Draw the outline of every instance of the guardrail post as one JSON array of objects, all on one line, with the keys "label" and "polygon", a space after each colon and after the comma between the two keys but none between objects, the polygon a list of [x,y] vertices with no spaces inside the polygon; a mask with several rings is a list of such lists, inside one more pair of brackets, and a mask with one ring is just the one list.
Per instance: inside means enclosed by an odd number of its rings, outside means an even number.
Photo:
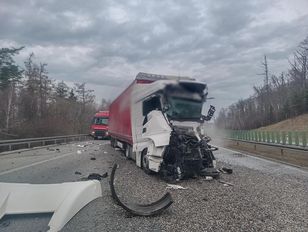
[{"label": "guardrail post", "polygon": [[281,142],[280,132],[278,130],[276,133],[276,141],[277,139],[276,143],[280,144]]},{"label": "guardrail post", "polygon": [[273,131],[271,133],[271,141],[272,143],[276,143],[275,139],[275,135]]},{"label": "guardrail post", "polygon": [[268,131],[267,130],[266,135],[267,143],[270,143],[270,135]]},{"label": "guardrail post", "polygon": [[298,146],[299,146],[299,138],[298,131],[293,132],[295,133],[295,145]]},{"label": "guardrail post", "polygon": [[286,132],[284,131],[282,131],[282,144],[285,145],[286,143]]},{"label": "guardrail post", "polygon": [[306,133],[304,130],[302,133],[302,146],[305,147],[307,146],[307,140]]},{"label": "guardrail post", "polygon": [[292,138],[292,134],[289,130],[288,135],[288,144],[291,145],[293,144]]},{"label": "guardrail post", "polygon": [[262,141],[261,136],[261,131],[258,131],[258,142],[261,142]]}]

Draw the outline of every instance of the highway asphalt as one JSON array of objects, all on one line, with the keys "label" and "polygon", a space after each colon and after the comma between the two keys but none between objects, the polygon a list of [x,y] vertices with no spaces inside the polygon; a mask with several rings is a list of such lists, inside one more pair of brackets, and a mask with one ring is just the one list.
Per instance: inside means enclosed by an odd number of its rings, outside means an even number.
[{"label": "highway asphalt", "polygon": [[[131,201],[145,203],[158,199],[167,191],[171,192],[174,202],[171,207],[161,214],[153,217],[134,217],[130,215],[112,201],[108,182],[110,178],[105,178],[101,180],[103,196],[91,202],[75,215],[62,230],[66,232],[90,231],[308,231],[308,172],[301,169],[251,156],[227,149],[222,148],[215,153],[219,167],[225,166],[233,168],[233,174],[222,174],[220,180],[207,181],[203,178],[184,180],[177,184],[187,188],[186,190],[174,190],[166,189],[167,184],[156,175],[151,176],[147,175],[131,161],[125,159],[121,151],[111,148],[108,141],[91,140],[83,142],[49,147],[25,151],[18,151],[8,154],[0,154],[0,182],[6,182],[44,184],[83,180],[91,173],[110,173],[113,164],[118,162],[119,168],[116,174],[116,188],[121,198],[125,201]],[[0,231],[6,232],[19,231],[46,231],[51,214],[34,214],[30,215],[7,215],[0,222]]]}]

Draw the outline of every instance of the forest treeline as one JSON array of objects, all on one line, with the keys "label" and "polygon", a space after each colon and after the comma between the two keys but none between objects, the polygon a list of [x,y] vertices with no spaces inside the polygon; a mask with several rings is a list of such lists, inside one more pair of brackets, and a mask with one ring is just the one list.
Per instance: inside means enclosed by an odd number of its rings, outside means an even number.
[{"label": "forest treeline", "polygon": [[[95,103],[95,97],[93,90],[87,89],[85,83],[75,83],[73,87],[69,87],[64,81],[57,82],[49,77],[46,63],[35,62],[35,58],[33,52],[24,62],[24,67],[19,67],[13,58],[24,48],[0,48],[0,139],[34,137],[86,133],[89,133],[89,126],[92,116],[98,109]],[[103,104],[108,103],[103,99]]]},{"label": "forest treeline", "polygon": [[288,70],[277,75],[270,75],[270,64],[268,64],[267,58],[265,55],[262,63],[264,82],[263,86],[254,86],[254,94],[250,97],[246,99],[240,100],[228,107],[221,110],[215,122],[218,127],[228,129],[236,129],[244,130],[257,128],[278,122],[308,112],[308,83],[307,79],[308,65],[308,37],[303,41],[302,41],[294,52],[291,60],[289,60],[289,68]]}]

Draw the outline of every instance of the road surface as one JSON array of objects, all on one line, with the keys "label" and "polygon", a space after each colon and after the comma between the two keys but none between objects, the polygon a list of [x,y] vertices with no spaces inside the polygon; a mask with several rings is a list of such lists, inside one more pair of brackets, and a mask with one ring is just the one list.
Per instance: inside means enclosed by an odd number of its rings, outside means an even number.
[{"label": "road surface", "polygon": [[[221,148],[215,155],[218,161],[218,166],[232,167],[234,174],[223,174],[220,180],[230,184],[223,184],[216,180],[208,181],[203,178],[182,181],[178,184],[189,189],[185,190],[169,190],[174,200],[173,205],[162,214],[154,217],[133,217],[126,212],[112,201],[107,178],[101,180],[103,197],[95,200],[79,211],[63,229],[62,232],[95,231],[236,231],[308,231],[308,172],[297,168]],[[69,144],[18,152],[0,156],[0,182],[33,183],[37,184],[56,183],[81,180],[87,177],[89,173],[110,173],[112,166],[116,161],[120,166],[116,174],[116,186],[121,199],[145,203],[158,199],[165,193],[167,184],[159,179],[158,176],[148,176],[131,161],[126,160],[120,151],[111,148],[108,141],[88,141],[77,143]],[[46,231],[51,214],[37,214],[31,215],[5,216],[0,222],[0,231],[6,232],[19,231]]]}]

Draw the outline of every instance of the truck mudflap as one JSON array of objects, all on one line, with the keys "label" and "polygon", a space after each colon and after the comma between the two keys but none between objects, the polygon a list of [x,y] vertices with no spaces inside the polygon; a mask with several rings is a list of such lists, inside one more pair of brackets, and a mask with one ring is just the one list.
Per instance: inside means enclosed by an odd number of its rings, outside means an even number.
[{"label": "truck mudflap", "polygon": [[53,232],[60,231],[69,220],[81,209],[90,202],[95,199],[102,196],[102,192],[100,182],[96,180],[89,180],[91,181],[74,182],[70,182],[58,184],[38,184],[16,183],[0,183],[0,220],[4,215],[17,214],[50,213],[54,212],[48,224],[49,228],[48,232]]},{"label": "truck mudflap", "polygon": [[114,184],[115,173],[118,166],[117,164],[114,164],[111,174],[110,179],[110,185],[112,196],[116,203],[130,213],[134,215],[141,216],[150,216],[155,215],[160,213],[169,207],[173,202],[172,195],[168,192],[161,198],[158,200],[149,204],[126,203],[124,203],[121,201],[116,193],[115,189]]}]

